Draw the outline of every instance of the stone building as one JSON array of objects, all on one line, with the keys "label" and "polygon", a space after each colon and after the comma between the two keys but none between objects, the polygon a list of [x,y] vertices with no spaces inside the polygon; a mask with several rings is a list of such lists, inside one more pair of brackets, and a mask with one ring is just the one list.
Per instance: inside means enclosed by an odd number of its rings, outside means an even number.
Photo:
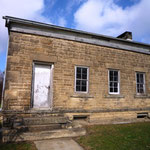
[{"label": "stone building", "polygon": [[9,33],[9,41],[5,82],[5,86],[3,104],[3,110],[4,118],[8,121],[9,116],[11,115],[27,117],[37,114],[55,115],[59,113],[71,120],[86,119],[88,122],[106,124],[104,123],[126,122],[138,120],[137,118],[149,116],[150,110],[150,45],[132,41],[132,34],[129,32],[124,33],[116,38],[82,31],[65,28],[53,25],[6,16],[4,16]]}]

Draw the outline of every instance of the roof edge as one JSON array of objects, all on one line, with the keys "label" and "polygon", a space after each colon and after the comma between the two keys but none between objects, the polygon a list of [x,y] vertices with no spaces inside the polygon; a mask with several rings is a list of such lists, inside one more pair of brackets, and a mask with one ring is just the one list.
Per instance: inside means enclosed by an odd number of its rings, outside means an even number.
[{"label": "roof edge", "polygon": [[[68,28],[63,27],[59,26],[46,23],[42,23],[37,21],[33,21],[25,19],[23,19],[15,17],[7,16],[3,16],[3,19],[7,20],[6,21],[5,26],[8,27],[8,31],[9,29],[9,27],[11,23],[16,23],[29,25],[34,27],[34,26],[42,28],[51,28],[64,31],[76,33],[84,35],[88,35],[93,37],[94,39],[94,37],[98,39],[98,38],[100,39],[104,39],[116,41],[120,42],[118,41],[131,45],[131,43],[134,47],[134,45],[136,46],[138,45],[145,48],[146,46],[149,50],[150,48],[150,44],[143,43],[134,41],[127,40],[116,38],[118,37],[107,36],[99,34],[88,32],[80,30],[79,30]],[[149,51],[150,53],[150,50]]]}]

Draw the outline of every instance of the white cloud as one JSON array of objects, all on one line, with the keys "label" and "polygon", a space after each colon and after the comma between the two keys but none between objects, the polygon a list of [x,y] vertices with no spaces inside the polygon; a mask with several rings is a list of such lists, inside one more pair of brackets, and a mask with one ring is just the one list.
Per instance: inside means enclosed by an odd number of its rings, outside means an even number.
[{"label": "white cloud", "polygon": [[116,36],[128,30],[133,32],[134,39],[140,41],[150,43],[150,41],[148,41],[149,37],[146,35],[150,35],[150,21],[149,17],[150,11],[150,1],[146,0],[142,0],[129,7],[123,8],[115,3],[114,0],[88,0],[78,9],[74,15],[74,20],[76,24],[76,28],[92,32],[100,33],[102,34]]},{"label": "white cloud", "polygon": [[10,16],[8,15],[15,17],[19,17],[21,18],[34,20],[44,22],[48,22],[50,21],[46,18],[42,16],[42,14],[44,7],[44,0],[0,0],[0,33],[1,31],[0,38],[0,54],[3,51],[5,51],[7,47],[6,41],[8,40],[7,35],[7,29],[5,27],[5,22],[2,18],[2,16],[6,16],[4,15]]},{"label": "white cloud", "polygon": [[58,20],[58,25],[60,26],[64,26],[62,27],[66,26],[66,21],[64,17],[60,17]]}]

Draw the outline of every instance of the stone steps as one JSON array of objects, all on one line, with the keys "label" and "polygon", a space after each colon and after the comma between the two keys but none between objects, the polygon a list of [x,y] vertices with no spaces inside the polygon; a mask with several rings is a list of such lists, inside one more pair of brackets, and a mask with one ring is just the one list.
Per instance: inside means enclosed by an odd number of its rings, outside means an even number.
[{"label": "stone steps", "polygon": [[15,141],[29,141],[44,140],[56,138],[60,138],[73,137],[84,136],[86,134],[86,130],[83,128],[75,128],[77,129],[72,128],[70,129],[62,129],[49,131],[33,132],[23,132],[23,133],[16,130],[17,129],[11,130],[7,130],[7,132],[3,133],[7,135],[3,137],[3,142],[13,141],[17,142]]},{"label": "stone steps", "polygon": [[26,126],[22,125],[22,126],[15,127],[16,130],[22,130],[24,132],[34,132],[47,131],[59,129],[62,129],[64,127],[60,124],[49,124],[47,125],[32,125]]},{"label": "stone steps", "polygon": [[31,117],[33,118],[24,118],[23,120],[23,124],[26,125],[40,125],[55,124],[66,124],[68,121],[69,120],[65,117],[39,117],[41,118],[35,117],[36,118]]},{"label": "stone steps", "polygon": [[80,127],[76,127],[74,129],[71,123],[68,118],[63,115],[55,114],[51,115],[47,114],[42,116],[42,114],[36,114],[33,116],[34,115],[23,117],[22,116],[16,117],[9,117],[11,118],[10,120],[6,120],[5,123],[3,127],[3,140],[4,142],[13,141],[23,141],[42,140],[55,138],[66,137],[73,137],[85,135],[85,129],[79,128]]},{"label": "stone steps", "polygon": [[15,131],[29,132],[33,132],[48,131],[58,129],[66,128],[66,127],[68,123],[68,118],[63,116],[52,116],[46,117],[48,116],[44,117],[45,116],[41,117],[39,117],[35,116],[37,117],[23,118],[18,118],[14,119],[12,124],[14,125],[10,127],[17,130]]}]

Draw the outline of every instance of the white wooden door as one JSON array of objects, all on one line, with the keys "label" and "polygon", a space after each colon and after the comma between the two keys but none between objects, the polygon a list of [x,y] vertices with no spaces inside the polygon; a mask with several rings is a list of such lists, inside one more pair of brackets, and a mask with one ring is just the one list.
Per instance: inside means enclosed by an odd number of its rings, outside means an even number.
[{"label": "white wooden door", "polygon": [[51,78],[51,68],[50,66],[42,65],[34,65],[34,82],[33,99],[33,108],[50,108],[51,106],[50,107],[51,102],[50,95],[51,91],[50,93],[51,88],[50,86],[51,80],[50,82]]}]

